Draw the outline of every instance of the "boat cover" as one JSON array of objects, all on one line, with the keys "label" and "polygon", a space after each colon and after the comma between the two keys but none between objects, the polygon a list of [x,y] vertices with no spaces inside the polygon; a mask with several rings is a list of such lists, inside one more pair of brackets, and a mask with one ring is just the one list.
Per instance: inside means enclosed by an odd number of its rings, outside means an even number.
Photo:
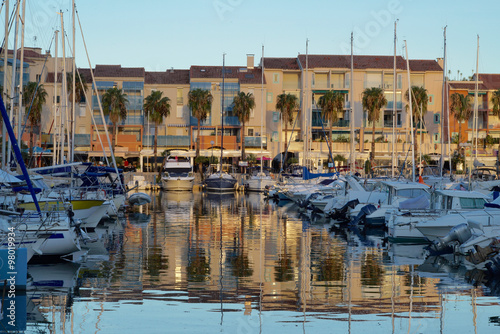
[{"label": "boat cover", "polygon": [[400,202],[399,207],[399,209],[428,209],[430,206],[430,202],[426,195],[420,195],[420,196],[413,198]]}]

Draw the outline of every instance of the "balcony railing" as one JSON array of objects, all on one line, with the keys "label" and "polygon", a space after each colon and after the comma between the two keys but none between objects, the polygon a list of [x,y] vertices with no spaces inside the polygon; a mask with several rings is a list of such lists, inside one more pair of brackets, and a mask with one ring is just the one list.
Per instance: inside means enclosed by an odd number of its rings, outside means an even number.
[{"label": "balcony railing", "polygon": [[[190,136],[179,136],[167,135],[169,136],[162,135],[157,136],[157,146],[161,146],[165,147],[166,146],[170,147],[175,146],[186,146],[186,147],[190,145]],[[154,135],[143,135],[142,145],[146,147],[153,147],[154,143]]]},{"label": "balcony railing", "polygon": [[75,134],[74,143],[75,146],[90,146],[90,134]]},{"label": "balcony railing", "polygon": [[[395,102],[391,101],[388,101],[387,105],[386,105],[385,109],[393,109],[393,103]],[[396,104],[396,108],[398,109],[402,109],[402,101],[397,101]]]},{"label": "balcony railing", "polygon": [[[211,125],[211,116],[210,116],[205,120],[200,122],[200,126],[207,126]],[[192,116],[190,116],[190,125],[193,126],[197,126],[198,124],[198,119]]]},{"label": "balcony railing", "polygon": [[240,126],[240,123],[237,116],[225,116],[224,119],[224,125],[233,126]]},{"label": "balcony railing", "polygon": [[[120,125],[143,125],[144,123],[144,116],[140,115],[129,115],[125,120],[118,123]],[[103,125],[104,123],[101,117],[98,115],[99,116],[95,117],[95,121],[97,125]],[[110,126],[112,125],[111,121],[109,119],[109,115],[105,117],[105,123]]]},{"label": "balcony railing", "polygon": [[258,136],[259,137],[252,137],[246,136],[245,135],[244,140],[245,147],[259,147],[260,149],[261,143],[261,137],[262,139],[262,144],[264,148],[267,148],[267,138]]}]

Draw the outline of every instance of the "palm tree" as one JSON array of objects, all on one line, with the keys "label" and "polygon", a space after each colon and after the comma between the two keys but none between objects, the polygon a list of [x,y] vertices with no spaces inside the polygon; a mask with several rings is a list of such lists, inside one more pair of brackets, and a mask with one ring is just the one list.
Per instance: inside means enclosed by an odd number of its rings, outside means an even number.
[{"label": "palm tree", "polygon": [[154,138],[154,170],[158,169],[157,168],[157,128],[159,124],[163,123],[163,118],[169,116],[171,110],[170,99],[167,97],[162,97],[163,92],[159,91],[152,91],[150,95],[145,98],[144,109],[145,114],[154,125],[155,129]]},{"label": "palm tree", "polygon": [[363,91],[362,98],[362,103],[364,110],[366,110],[368,114],[368,122],[372,122],[372,145],[370,161],[371,166],[374,166],[375,150],[375,124],[380,118],[380,110],[386,106],[388,102],[384,95],[383,89],[376,87],[367,88]]},{"label": "palm tree", "polygon": [[[429,100],[428,96],[427,91],[424,87],[418,86],[412,86],[412,105],[413,123],[415,127],[419,119],[424,117],[427,111],[428,102]],[[409,90],[407,90],[405,94],[405,99],[409,102]],[[416,140],[415,139],[415,155],[418,147]],[[414,137],[416,139],[417,133],[415,130]],[[422,123],[420,129],[422,129]],[[422,133],[419,134],[422,136]]]},{"label": "palm tree", "polygon": [[[75,103],[79,103],[87,90],[87,83],[84,76],[83,78],[81,75],[77,75],[75,79]],[[68,72],[66,78],[67,84],[67,88],[69,101],[73,101],[73,74],[70,72]]]},{"label": "palm tree", "polygon": [[244,141],[245,133],[245,123],[249,121],[250,116],[250,112],[255,106],[255,100],[253,94],[249,93],[240,92],[234,97],[233,104],[234,104],[233,111],[242,125],[240,138],[241,137],[242,148],[241,159],[243,162],[245,159],[245,145]]},{"label": "palm tree", "polygon": [[[472,111],[470,103],[470,98],[468,95],[464,95],[457,93],[455,93],[450,96],[450,111],[451,113],[457,121],[457,122],[461,123],[468,120],[472,116]],[[461,141],[460,135],[461,131],[459,127],[458,136],[458,144],[457,148],[459,148]]]},{"label": "palm tree", "polygon": [[189,91],[188,96],[188,104],[192,112],[192,114],[198,121],[197,133],[196,152],[196,157],[198,157],[200,153],[200,123],[207,118],[212,106],[213,97],[209,90],[205,90],[200,88]]},{"label": "palm tree", "polygon": [[284,93],[277,96],[276,109],[280,111],[282,117],[282,121],[285,125],[285,139],[284,150],[287,151],[287,138],[288,124],[293,125],[293,112],[298,109],[299,103],[297,96],[289,93],[287,94]]},{"label": "palm tree", "polygon": [[47,95],[48,95],[44,88],[41,84],[39,86],[37,82],[28,82],[23,88],[23,103],[26,107],[29,114],[28,117],[31,126],[30,137],[30,156],[33,157],[33,149],[34,143],[33,139],[34,135],[34,128],[38,126],[39,128],[39,137],[41,137],[41,118],[42,108],[46,101]]},{"label": "palm tree", "polygon": [[118,132],[118,123],[126,119],[127,115],[127,110],[126,106],[128,103],[127,94],[123,93],[122,89],[114,88],[109,89],[103,94],[102,99],[102,104],[104,115],[108,115],[113,127],[113,133],[112,148],[114,153]]},{"label": "palm tree", "polygon": [[329,132],[330,130],[329,138],[329,142],[333,141],[332,140],[333,128],[333,123],[338,122],[338,113],[343,111],[344,107],[344,94],[340,93],[341,92],[331,90],[326,93],[319,99],[318,103],[321,108],[322,112],[322,116],[324,119],[329,121]]}]

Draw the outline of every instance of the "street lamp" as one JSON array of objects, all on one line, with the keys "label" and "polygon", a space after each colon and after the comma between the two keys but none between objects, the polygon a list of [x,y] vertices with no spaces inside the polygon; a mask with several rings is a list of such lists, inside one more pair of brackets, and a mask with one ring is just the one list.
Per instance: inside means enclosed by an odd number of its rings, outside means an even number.
[{"label": "street lamp", "polygon": [[213,152],[214,146],[213,148],[214,144],[214,141],[213,140],[209,143],[211,143],[212,151],[212,157],[210,163],[211,165],[213,162]]}]

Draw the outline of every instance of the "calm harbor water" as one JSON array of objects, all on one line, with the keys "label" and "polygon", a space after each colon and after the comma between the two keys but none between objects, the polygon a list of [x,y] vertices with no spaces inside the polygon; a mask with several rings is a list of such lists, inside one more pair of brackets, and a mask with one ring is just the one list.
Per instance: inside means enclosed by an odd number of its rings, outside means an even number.
[{"label": "calm harbor water", "polygon": [[361,231],[336,228],[330,231],[330,225],[313,224],[301,218],[293,204],[268,202],[259,194],[210,195],[205,193],[153,193],[153,202],[114,221],[107,222],[90,235],[99,241],[85,245],[89,250],[88,259],[82,264],[64,263],[45,265],[30,265],[28,269],[33,281],[24,298],[26,305],[26,333],[356,333],[494,333],[500,331],[500,289],[495,282],[487,282],[477,273],[452,264],[444,258],[425,258],[423,245],[389,245],[380,231]]}]

